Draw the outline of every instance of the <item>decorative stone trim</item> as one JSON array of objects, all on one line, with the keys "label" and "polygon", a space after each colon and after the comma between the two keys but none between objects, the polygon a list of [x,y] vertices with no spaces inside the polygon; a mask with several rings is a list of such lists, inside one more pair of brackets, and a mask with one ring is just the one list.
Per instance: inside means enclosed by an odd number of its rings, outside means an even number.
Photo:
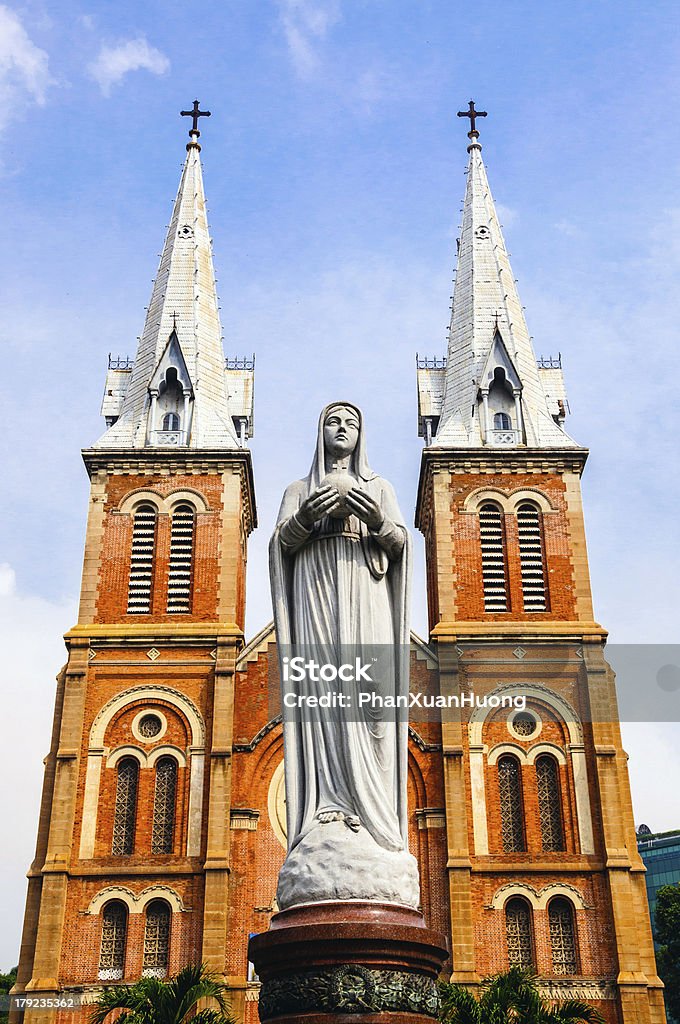
[{"label": "decorative stone trim", "polygon": [[573,999],[584,1001],[615,1000],[617,988],[614,980],[607,979],[596,980],[573,978],[575,979],[539,979],[537,983],[540,994],[544,999],[562,1001]]},{"label": "decorative stone trim", "polygon": [[198,513],[211,511],[205,498],[199,491],[187,488],[174,490],[165,495],[153,488],[137,488],[124,496],[119,503],[116,512],[126,514],[132,513],[136,505],[141,501],[146,501],[153,504],[159,514],[171,514],[175,505],[182,502],[190,503]]},{"label": "decorative stone trim", "polygon": [[[542,720],[534,708],[527,708],[523,711],[511,711],[506,720],[508,730],[515,739],[522,741],[532,740],[538,737],[542,729]],[[534,720],[535,728],[533,732],[528,735],[524,735],[517,731],[514,725],[514,720],[519,715],[526,717],[530,717]]]},{"label": "decorative stone trim", "polygon": [[500,757],[507,753],[517,757],[521,764],[534,764],[538,756],[542,754],[549,754],[555,758],[559,764],[564,766],[568,763],[564,750],[555,744],[547,742],[535,744],[527,750],[512,741],[495,745],[489,750],[487,759],[489,765],[495,765]]},{"label": "decorative stone trim", "polygon": [[360,1014],[386,1012],[405,1012],[424,1014],[433,1018],[438,1016],[440,1001],[435,980],[425,976],[405,971],[371,969],[355,964],[347,964],[332,969],[304,972],[286,977],[273,979],[262,984],[259,1007],[261,1021],[286,1014],[309,1013]]},{"label": "decorative stone trim", "polygon": [[116,714],[129,704],[142,699],[148,701],[150,705],[155,701],[162,700],[174,705],[187,719],[191,728],[191,745],[204,746],[205,736],[203,719],[196,705],[181,692],[170,687],[153,684],[133,687],[118,694],[110,700],[100,709],[93,722],[90,733],[90,746],[102,746],[106,728]]},{"label": "decorative stone trim", "polygon": [[83,913],[90,915],[99,915],[105,904],[111,900],[118,899],[126,905],[130,914],[142,914],[149,902],[155,899],[164,899],[175,913],[188,911],[178,893],[168,886],[159,884],[145,888],[138,896],[125,886],[109,886],[102,890],[93,897],[87,909]]},{"label": "decorative stone trim", "polygon": [[[135,738],[141,743],[147,746],[158,741],[164,735],[167,730],[167,718],[160,710],[155,707],[149,707],[141,710],[134,717],[131,724],[131,730]],[[153,715],[160,720],[161,727],[158,733],[152,738],[147,738],[142,735],[139,730],[139,722],[148,715]]]},{"label": "decorative stone trim", "polygon": [[530,903],[534,910],[545,910],[550,900],[557,896],[563,896],[578,910],[592,909],[584,900],[577,888],[565,883],[552,883],[539,890],[527,883],[512,882],[500,887],[494,895],[488,909],[502,910],[509,899],[516,896],[524,897]]},{"label": "decorative stone trim", "polygon": [[538,488],[517,488],[509,492],[496,487],[481,487],[475,489],[468,494],[459,509],[462,514],[476,514],[481,504],[486,501],[493,501],[500,505],[505,514],[514,514],[519,504],[524,501],[533,501],[543,514],[555,514],[557,510],[546,494]]},{"label": "decorative stone trim", "polygon": [[415,813],[418,829],[422,830],[446,828],[446,817],[445,808],[423,808],[416,809]]},{"label": "decorative stone trim", "polygon": [[257,830],[260,812],[256,810],[247,808],[231,809],[230,816],[230,826],[232,830],[248,830],[255,831]]}]

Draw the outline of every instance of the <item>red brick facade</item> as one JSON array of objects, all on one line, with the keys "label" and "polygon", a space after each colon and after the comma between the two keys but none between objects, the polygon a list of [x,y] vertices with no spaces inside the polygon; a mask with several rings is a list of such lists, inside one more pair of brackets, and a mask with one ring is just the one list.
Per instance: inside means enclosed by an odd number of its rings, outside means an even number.
[{"label": "red brick facade", "polygon": [[[120,974],[130,982],[143,973],[146,920],[153,900],[162,900],[172,911],[166,970],[171,974],[189,960],[205,960],[229,979],[235,1012],[255,1024],[257,987],[247,964],[247,937],[268,927],[284,852],[281,784],[282,738],[276,707],[278,669],[272,628],[243,647],[246,536],[254,520],[246,459],[221,456],[213,464],[185,465],[180,456],[157,466],[147,454],[129,460],[92,463],[93,509],[87,538],[81,622],[67,636],[69,659],[60,687],[35,860],[31,873],[18,988],[34,993],[96,991],[101,979],[103,911],[115,899],[126,906],[127,933]],[[465,465],[440,456],[437,463],[424,461],[418,516],[426,541],[432,644],[412,641],[411,690],[448,695],[524,692],[538,723],[535,735],[517,735],[508,708],[453,710],[443,722],[413,719],[409,747],[410,848],[419,861],[423,911],[428,924],[449,936],[453,956],[447,967],[454,978],[474,986],[486,975],[509,967],[507,902],[521,898],[530,911],[532,962],[558,997],[576,990],[598,1004],[608,1023],[663,1022],[616,714],[603,722],[588,722],[591,678],[603,679],[613,709],[613,682],[602,657],[603,632],[592,619],[576,465],[568,461],[505,472],[500,466]],[[532,495],[540,503],[549,609],[528,618],[523,609],[514,500]],[[494,496],[503,505],[510,611],[499,615],[484,612],[477,498]],[[190,614],[166,613],[170,516],[174,495],[195,499],[196,517]],[[152,497],[158,506],[151,611],[140,616],[126,613],[134,503]],[[172,853],[152,853],[158,756],[172,757],[177,765]],[[119,766],[125,756],[138,765],[133,852],[113,855]],[[554,759],[563,843],[558,850],[545,850],[536,761],[542,755]],[[506,756],[518,764],[524,849],[506,848],[498,761]],[[573,911],[575,972],[556,972],[550,918],[553,899],[565,899]],[[139,734],[140,713],[154,713],[163,721],[158,737]],[[62,1010],[59,1021],[80,1018]]]}]

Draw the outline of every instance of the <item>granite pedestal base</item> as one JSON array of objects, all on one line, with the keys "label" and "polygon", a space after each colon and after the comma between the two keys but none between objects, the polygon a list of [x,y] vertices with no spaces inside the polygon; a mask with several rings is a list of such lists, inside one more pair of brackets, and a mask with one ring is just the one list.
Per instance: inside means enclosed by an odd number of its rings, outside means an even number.
[{"label": "granite pedestal base", "polygon": [[448,953],[445,937],[427,928],[420,912],[393,904],[350,901],[300,905],[274,915],[268,932],[254,936],[249,943],[249,956],[262,983],[259,1007],[260,1021],[276,1024],[432,1024],[439,1007],[436,980]]}]

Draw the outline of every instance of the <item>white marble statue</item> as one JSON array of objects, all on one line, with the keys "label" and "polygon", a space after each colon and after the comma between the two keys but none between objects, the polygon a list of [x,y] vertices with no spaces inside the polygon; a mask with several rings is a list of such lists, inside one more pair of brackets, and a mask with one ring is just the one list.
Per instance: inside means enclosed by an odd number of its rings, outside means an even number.
[{"label": "white marble statue", "polygon": [[[388,675],[381,675],[381,692],[408,695],[408,611],[411,540],[390,484],[370,469],[366,455],[361,411],[348,402],[327,405],[320,416],[315,454],[309,475],[286,488],[270,548],[270,570],[279,656],[313,648],[341,659],[343,645],[376,645],[390,653]],[[288,854],[280,875],[277,899],[280,909],[303,903],[343,899],[382,900],[415,907],[419,904],[418,868],[407,847],[407,722],[368,711],[357,713],[356,706],[350,714],[320,715],[311,721],[284,710],[284,753],[287,808]],[[327,692],[327,682],[302,682],[306,694]]]}]

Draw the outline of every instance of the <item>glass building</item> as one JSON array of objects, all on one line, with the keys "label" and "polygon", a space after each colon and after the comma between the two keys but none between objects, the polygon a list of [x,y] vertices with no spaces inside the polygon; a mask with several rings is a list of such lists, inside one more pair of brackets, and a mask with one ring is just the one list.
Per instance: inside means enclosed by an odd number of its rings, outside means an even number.
[{"label": "glass building", "polygon": [[639,852],[647,870],[646,882],[652,927],[656,939],[655,919],[656,897],[659,888],[665,885],[680,883],[680,830],[655,834],[645,825],[641,825],[637,833]]}]

